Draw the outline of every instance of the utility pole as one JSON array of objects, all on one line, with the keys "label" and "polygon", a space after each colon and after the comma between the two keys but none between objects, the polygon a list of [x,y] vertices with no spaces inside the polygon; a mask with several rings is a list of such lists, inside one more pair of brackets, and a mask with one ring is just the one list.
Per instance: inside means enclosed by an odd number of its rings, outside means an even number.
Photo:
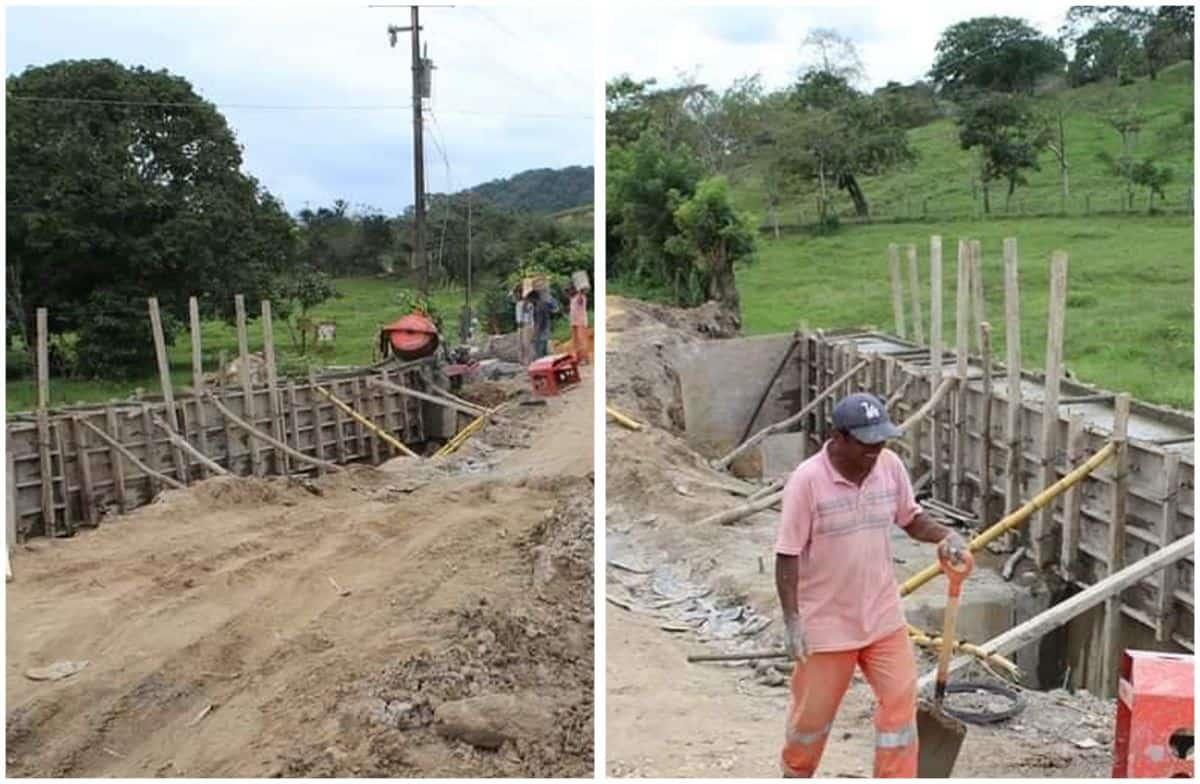
[{"label": "utility pole", "polygon": [[423,141],[423,99],[427,93],[428,80],[423,79],[425,64],[421,56],[420,45],[420,31],[418,6],[411,7],[411,27],[388,26],[388,31],[392,47],[397,43],[397,33],[411,31],[412,63],[412,93],[414,153],[414,260],[421,270],[421,294],[427,300],[429,291],[429,269],[425,243],[425,195]]}]

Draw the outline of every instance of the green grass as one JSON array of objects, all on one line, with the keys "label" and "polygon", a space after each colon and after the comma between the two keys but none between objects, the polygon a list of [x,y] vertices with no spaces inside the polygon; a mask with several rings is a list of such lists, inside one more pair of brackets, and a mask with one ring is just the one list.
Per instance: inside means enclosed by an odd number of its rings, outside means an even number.
[{"label": "green grass", "polygon": [[[1022,364],[1028,369],[1044,368],[1050,252],[1061,248],[1070,254],[1064,362],[1079,380],[1149,401],[1191,410],[1193,399],[1194,294],[1193,225],[1191,218],[1130,216],[1097,218],[1032,218],[970,222],[862,226],[824,237],[786,236],[780,240],[762,239],[756,263],[737,270],[745,334],[790,332],[804,319],[813,329],[870,325],[894,331],[887,247],[890,242],[916,244],[921,265],[920,296],[928,328],[930,290],[928,252],[930,235],[939,234],[943,237],[943,334],[946,345],[953,347],[957,242],[960,237],[982,241],[986,312],[992,325],[995,357],[1005,357],[1002,239],[1017,237],[1020,257]],[[906,320],[911,334],[911,305],[905,262]],[[612,293],[632,293],[617,285]]]},{"label": "green grass", "polygon": [[[1138,137],[1135,158],[1152,157],[1174,170],[1174,181],[1166,187],[1166,208],[1184,210],[1193,179],[1194,159],[1192,125],[1183,125],[1182,116],[1194,107],[1192,63],[1183,62],[1164,70],[1154,82],[1144,78],[1122,88],[1107,83],[1056,92],[1036,99],[1047,111],[1060,104],[1072,107],[1064,123],[1072,194],[1065,206],[1068,215],[1120,211],[1125,185],[1098,160],[1097,154],[1104,150],[1116,157],[1120,153],[1121,137],[1103,119],[1114,100],[1135,102],[1148,121]],[[859,179],[875,219],[916,218],[925,213],[935,220],[975,218],[982,206],[971,185],[977,171],[977,152],[961,150],[954,120],[944,119],[909,131],[909,140],[918,157],[915,163],[902,170]],[[1029,185],[1017,187],[1011,206],[1011,214],[1052,214],[1061,210],[1058,162],[1048,150],[1040,158],[1041,170],[1028,173]],[[761,173],[773,163],[764,156],[731,173],[735,204],[752,215],[760,226],[768,221]],[[786,197],[780,211],[780,222],[788,226],[816,221],[816,185],[807,184]],[[995,182],[991,189],[992,217],[1004,216],[1006,185]],[[841,215],[852,214],[848,197],[838,192],[835,203]],[[1146,211],[1145,189],[1138,189],[1134,209]]]},{"label": "green grass", "polygon": [[[371,362],[378,327],[402,315],[395,301],[396,293],[408,284],[391,279],[343,278],[334,282],[341,296],[314,309],[313,314],[319,318],[335,320],[337,327],[336,341],[332,350],[319,356],[310,351],[308,357],[301,357],[292,342],[284,322],[276,317],[274,327],[277,362],[281,369],[299,369],[308,362],[317,365],[362,365]],[[99,402],[115,398],[127,398],[139,387],[151,394],[159,394],[158,374],[153,373],[140,378],[124,381],[51,379],[51,404]],[[219,353],[224,351],[229,361],[237,356],[236,327],[220,321],[207,321],[202,324],[203,363],[206,373],[218,369]],[[464,289],[456,286],[433,289],[431,295],[434,305],[444,316],[444,332],[457,337],[458,318],[464,299]],[[190,340],[186,331],[176,336],[175,346],[167,347],[174,387],[191,386],[191,357]],[[36,405],[36,389],[32,376],[6,382],[6,411],[28,411]],[[248,323],[248,341],[252,353],[262,348],[261,321],[256,319]],[[481,285],[472,299],[477,308]]]}]

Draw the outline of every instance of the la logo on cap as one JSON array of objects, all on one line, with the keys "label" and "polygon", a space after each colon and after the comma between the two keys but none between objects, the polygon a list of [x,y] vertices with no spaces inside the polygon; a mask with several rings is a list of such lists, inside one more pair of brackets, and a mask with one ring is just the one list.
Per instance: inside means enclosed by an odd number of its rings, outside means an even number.
[{"label": "la logo on cap", "polygon": [[880,410],[874,405],[866,401],[862,401],[861,404],[863,406],[865,414],[868,420],[878,420],[880,417]]}]

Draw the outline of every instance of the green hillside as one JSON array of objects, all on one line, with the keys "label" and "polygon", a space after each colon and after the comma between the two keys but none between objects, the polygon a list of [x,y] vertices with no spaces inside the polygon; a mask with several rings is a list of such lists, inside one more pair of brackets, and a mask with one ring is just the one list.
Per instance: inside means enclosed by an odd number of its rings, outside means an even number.
[{"label": "green hillside", "polygon": [[509,177],[490,181],[471,188],[471,192],[486,199],[499,208],[508,210],[547,214],[591,204],[594,198],[594,175],[592,166],[569,166],[559,169],[542,168],[527,170]]},{"label": "green hillside", "polygon": [[[1096,154],[1105,150],[1115,156],[1120,152],[1121,137],[1103,120],[1107,110],[1133,101],[1148,120],[1138,139],[1135,158],[1152,157],[1174,169],[1174,181],[1166,187],[1167,209],[1188,208],[1194,165],[1192,112],[1194,107],[1192,62],[1181,62],[1161,72],[1157,80],[1140,79],[1129,85],[1098,84],[1041,95],[1037,101],[1046,112],[1066,107],[1065,131],[1071,196],[1066,206],[1068,215],[1120,211],[1125,183],[1106,169]],[[949,118],[909,131],[909,139],[919,158],[904,170],[859,180],[869,201],[873,219],[920,218],[924,212],[931,220],[974,219],[981,209],[981,199],[972,191],[976,152],[960,149],[955,121]],[[1016,189],[1011,207],[1012,214],[1052,214],[1060,211],[1059,163],[1048,150],[1040,158],[1041,170],[1029,173],[1029,185]],[[736,204],[753,215],[760,226],[768,221],[761,174],[772,163],[766,153],[731,176]],[[783,225],[813,223],[816,214],[815,187],[803,186],[785,196],[779,218]],[[1004,215],[1005,186],[994,182],[991,194],[992,216]],[[843,217],[853,215],[848,197],[839,193],[836,204]],[[1140,188],[1134,204],[1136,210],[1146,210],[1146,194]]]}]

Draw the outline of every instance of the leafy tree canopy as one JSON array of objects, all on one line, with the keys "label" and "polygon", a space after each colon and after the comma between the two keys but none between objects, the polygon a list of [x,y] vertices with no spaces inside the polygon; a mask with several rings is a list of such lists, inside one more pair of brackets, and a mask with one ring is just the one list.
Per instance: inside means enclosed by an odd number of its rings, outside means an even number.
[{"label": "leafy tree canopy", "polygon": [[1060,71],[1065,62],[1065,57],[1054,40],[1040,33],[1023,20],[1011,17],[980,17],[954,24],[943,32],[936,46],[934,63],[930,71],[930,78],[940,90],[952,96],[975,91],[987,91],[1013,93],[1031,93],[1039,78]]}]

